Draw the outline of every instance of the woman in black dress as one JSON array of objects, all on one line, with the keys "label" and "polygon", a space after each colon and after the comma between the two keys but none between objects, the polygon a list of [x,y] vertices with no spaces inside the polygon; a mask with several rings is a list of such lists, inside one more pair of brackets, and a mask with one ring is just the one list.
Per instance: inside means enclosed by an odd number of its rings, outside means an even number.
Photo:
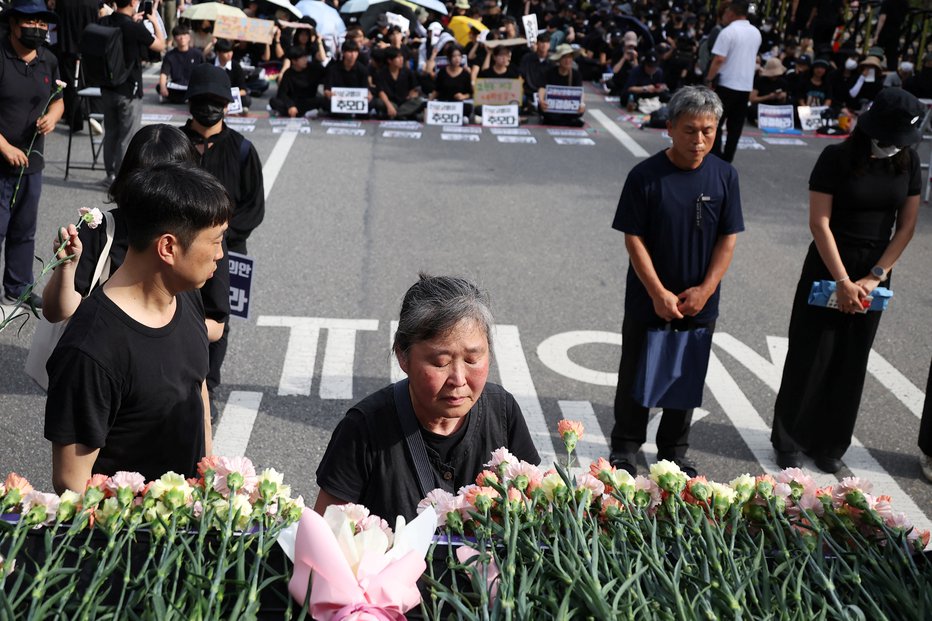
[{"label": "woman in black dress", "polygon": [[[889,273],[912,238],[918,213],[921,181],[919,156],[911,146],[922,139],[917,125],[923,110],[917,99],[901,89],[889,88],[878,94],[871,109],[862,115],[854,132],[844,143],[828,146],[822,153],[810,177],[810,227],[813,237],[796,291],[789,329],[789,349],[774,410],[774,423],[771,439],[780,468],[799,467],[799,450],[812,457],[822,471],[835,473],[843,466],[841,459],[850,444],[861,396],[870,351],[882,312],[860,312],[865,299],[879,284],[889,288]],[[835,280],[839,309],[812,306],[807,303],[813,281]]]}]

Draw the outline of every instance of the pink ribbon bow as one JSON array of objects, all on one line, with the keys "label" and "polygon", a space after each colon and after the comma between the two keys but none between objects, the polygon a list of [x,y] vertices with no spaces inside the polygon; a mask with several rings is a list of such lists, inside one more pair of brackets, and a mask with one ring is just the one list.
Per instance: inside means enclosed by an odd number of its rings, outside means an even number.
[{"label": "pink ribbon bow", "polygon": [[295,541],[294,571],[288,589],[294,599],[301,604],[305,602],[310,577],[313,572],[310,599],[310,614],[318,621],[401,621],[405,619],[404,613],[418,605],[422,599],[415,583],[427,567],[422,555],[413,549],[399,559],[385,563],[382,555],[365,555],[360,563],[357,578],[343,554],[333,533],[323,517],[308,509],[301,516]]}]

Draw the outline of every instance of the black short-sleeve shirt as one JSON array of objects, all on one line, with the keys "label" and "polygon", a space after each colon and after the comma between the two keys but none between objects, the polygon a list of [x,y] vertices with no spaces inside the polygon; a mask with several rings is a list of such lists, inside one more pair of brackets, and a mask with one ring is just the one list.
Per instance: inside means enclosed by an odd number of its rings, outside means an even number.
[{"label": "black short-sleeve shirt", "polygon": [[435,88],[438,101],[456,101],[454,95],[461,94],[472,96],[472,84],[471,77],[468,71],[464,69],[455,77],[450,75],[446,68],[437,72]]},{"label": "black short-sleeve shirt", "polygon": [[[642,238],[661,282],[666,289],[676,294],[699,284],[704,280],[711,261],[713,248],[721,236],[737,233],[744,230],[737,171],[728,163],[712,155],[707,156],[696,170],[683,170],[673,165],[664,150],[633,167],[626,179],[612,226],[617,230]],[[656,314],[646,289],[629,262],[626,284],[625,315],[646,323],[663,322]],[[718,317],[719,287],[695,317],[696,322],[709,323]]]},{"label": "black short-sleeve shirt", "polygon": [[147,327],[132,319],[98,288],[76,311],[47,364],[49,383],[44,435],[50,441],[64,445],[79,443],[100,450],[92,472],[111,475],[120,470],[137,471],[150,481],[170,470],[188,477],[196,476],[196,464],[205,454],[204,407],[201,390],[208,371],[208,343],[203,307],[196,291],[176,295],[176,310],[170,322],[162,328]]},{"label": "black short-sleeve shirt", "polygon": [[809,181],[809,190],[832,195],[832,212],[830,220],[830,227],[834,235],[844,240],[858,240],[888,242],[892,234],[898,212],[908,197],[920,194],[922,181],[920,158],[914,149],[908,147],[909,167],[903,172],[896,172],[890,160],[872,158],[868,159],[863,174],[853,174],[853,168],[850,143],[828,145],[823,151],[811,173]]},{"label": "black short-sleeve shirt", "polygon": [[182,52],[176,48],[169,51],[165,56],[162,62],[160,73],[166,75],[171,82],[181,85],[188,85],[192,71],[195,66],[204,62],[204,56],[202,51],[197,48],[189,48],[186,52]]},{"label": "black short-sleeve shirt", "polygon": [[[416,507],[421,498],[415,466],[409,454],[395,406],[393,384],[369,396],[351,408],[335,429],[316,473],[318,486],[341,500],[363,504],[373,512],[391,523],[398,514],[409,520],[416,516]],[[518,458],[537,465],[540,461],[519,406],[512,395],[496,384],[487,383],[481,396],[469,414],[460,439],[454,438],[447,442],[437,436],[422,431],[430,463],[433,468],[437,485],[454,492],[463,486],[473,483],[494,450],[505,446]],[[441,458],[441,452],[447,453],[447,461]]]},{"label": "black short-sleeve shirt", "polygon": [[[19,58],[13,49],[8,36],[0,36],[0,134],[12,145],[26,153],[36,131],[36,122],[42,114],[59,78],[58,63],[53,53],[44,46],[39,48],[35,59],[28,63]],[[41,134],[36,137],[25,174],[40,172],[44,167],[44,138]],[[19,167],[10,166],[4,158],[0,158],[0,173],[7,174],[18,173]],[[62,97],[60,92],[54,99]]]}]

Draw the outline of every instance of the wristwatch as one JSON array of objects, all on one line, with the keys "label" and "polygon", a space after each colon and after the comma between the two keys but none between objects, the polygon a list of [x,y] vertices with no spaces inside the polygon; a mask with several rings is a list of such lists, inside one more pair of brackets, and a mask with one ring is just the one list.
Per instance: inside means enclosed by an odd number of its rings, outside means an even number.
[{"label": "wristwatch", "polygon": [[875,265],[871,270],[871,274],[876,277],[882,282],[882,281],[886,280],[887,276],[887,271],[883,267],[879,265]]}]

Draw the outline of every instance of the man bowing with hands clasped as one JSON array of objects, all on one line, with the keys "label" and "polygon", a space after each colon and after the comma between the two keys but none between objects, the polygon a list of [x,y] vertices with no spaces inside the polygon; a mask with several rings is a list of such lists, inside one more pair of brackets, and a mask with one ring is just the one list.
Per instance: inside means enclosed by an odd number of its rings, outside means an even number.
[{"label": "man bowing with hands clasped", "polygon": [[[736,169],[715,156],[707,157],[714,142],[723,104],[711,90],[703,87],[683,87],[670,99],[668,130],[673,145],[635,166],[626,179],[612,227],[625,233],[625,244],[630,259],[627,277],[619,375],[614,407],[615,424],[611,436],[611,464],[636,475],[636,454],[645,441],[649,409],[631,396],[649,330],[671,324],[676,331],[703,327],[713,331],[717,314],[720,283],[731,262],[738,232],[744,229]],[[657,435],[658,458],[676,462],[688,476],[696,476],[696,468],[686,457],[692,409],[664,409]]]}]

